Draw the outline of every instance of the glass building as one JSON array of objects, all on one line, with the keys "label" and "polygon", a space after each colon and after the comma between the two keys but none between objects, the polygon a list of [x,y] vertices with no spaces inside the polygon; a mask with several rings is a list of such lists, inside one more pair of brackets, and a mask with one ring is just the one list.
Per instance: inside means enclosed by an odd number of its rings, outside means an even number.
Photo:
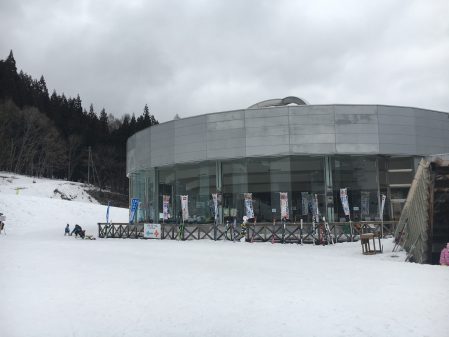
[{"label": "glass building", "polygon": [[381,220],[381,195],[386,196],[383,220],[398,220],[420,158],[428,155],[449,152],[449,119],[447,113],[408,107],[373,105],[308,105],[302,100],[292,96],[281,100],[272,100],[259,103],[247,109],[209,114],[170,121],[141,131],[129,138],[127,145],[127,172],[130,184],[130,199],[140,199],[135,222],[179,222],[181,217],[181,195],[188,196],[188,222],[203,223],[215,222],[215,209],[212,194],[218,193],[220,199],[217,216],[219,223],[236,218],[240,221],[245,213],[245,193],[251,193],[254,212],[258,222],[269,222],[281,219],[280,192],[288,193],[288,219],[310,222],[318,204],[318,212],[334,223],[348,220],[341,205],[340,189],[346,187],[352,220]]}]

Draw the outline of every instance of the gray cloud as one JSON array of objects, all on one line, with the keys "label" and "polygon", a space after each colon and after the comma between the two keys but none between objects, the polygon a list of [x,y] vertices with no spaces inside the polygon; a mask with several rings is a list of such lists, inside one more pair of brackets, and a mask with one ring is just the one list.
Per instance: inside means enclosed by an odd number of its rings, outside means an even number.
[{"label": "gray cloud", "polygon": [[134,112],[140,114],[146,102],[159,121],[170,120],[177,113],[182,117],[223,110],[244,108],[260,100],[297,94],[312,103],[372,103],[406,105],[449,111],[449,1],[312,1],[180,1],[10,1],[0,1],[0,54],[4,59],[12,48],[19,68],[35,77],[45,76],[49,88],[73,97],[79,93],[86,108],[92,102],[98,111],[103,107],[117,116]]}]

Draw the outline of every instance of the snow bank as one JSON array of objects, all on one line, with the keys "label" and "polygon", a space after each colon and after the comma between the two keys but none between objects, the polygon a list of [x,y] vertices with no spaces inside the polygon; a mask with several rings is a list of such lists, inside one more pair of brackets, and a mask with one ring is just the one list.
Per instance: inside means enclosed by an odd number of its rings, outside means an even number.
[{"label": "snow bank", "polygon": [[[78,223],[92,233],[96,233],[96,222],[104,221],[106,206],[13,194],[6,195],[2,192],[0,196],[0,211],[7,214],[7,236],[0,235],[0,336],[11,337],[119,336],[123,337],[162,336],[410,336],[445,337],[449,329],[449,268],[404,263],[404,254],[391,254],[392,242],[384,239],[385,255],[362,256],[360,243],[345,243],[332,246],[288,245],[265,243],[243,243],[204,241],[170,241],[110,239],[82,240],[63,236],[64,225]],[[128,210],[112,208],[110,213],[114,221],[127,221]]]},{"label": "snow bank", "polygon": [[11,194],[29,196],[45,197],[50,198],[66,200],[73,200],[83,202],[97,203],[98,202],[85,191],[89,187],[86,184],[60,180],[56,180],[41,178],[36,178],[20,175],[4,172],[0,172],[0,194]]}]

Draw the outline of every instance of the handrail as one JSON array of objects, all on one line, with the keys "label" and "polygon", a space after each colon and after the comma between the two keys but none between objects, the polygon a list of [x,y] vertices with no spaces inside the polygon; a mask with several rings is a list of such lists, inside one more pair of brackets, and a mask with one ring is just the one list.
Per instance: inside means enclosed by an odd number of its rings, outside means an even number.
[{"label": "handrail", "polygon": [[[323,223],[318,224],[307,222],[301,224],[297,222],[287,222],[283,223],[279,221],[274,223],[270,222],[258,222],[255,224],[247,223],[246,238],[249,241],[266,241],[286,243],[314,243],[321,240],[320,227],[324,225]],[[241,238],[240,229],[240,224],[234,227],[230,224],[190,224],[186,223],[182,226],[174,223],[172,224],[161,224],[161,239],[199,240],[203,239],[220,240],[236,240]],[[360,221],[352,222],[334,222],[328,223],[328,231],[333,240],[337,242],[354,241],[358,240],[360,235],[364,233],[371,232],[377,233],[381,236],[384,237],[393,235],[397,225],[397,221]],[[144,223],[128,224],[130,223],[98,223],[98,237],[103,238],[144,238]]]}]

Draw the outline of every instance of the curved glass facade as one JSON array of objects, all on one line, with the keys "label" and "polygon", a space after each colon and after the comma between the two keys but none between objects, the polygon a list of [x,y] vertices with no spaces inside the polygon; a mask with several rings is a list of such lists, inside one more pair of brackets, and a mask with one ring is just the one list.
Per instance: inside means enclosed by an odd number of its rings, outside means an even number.
[{"label": "curved glass facade", "polygon": [[[179,222],[181,218],[181,195],[188,195],[188,222],[199,223],[214,223],[215,211],[212,193],[221,193],[217,219],[221,223],[236,218],[240,220],[244,216],[245,193],[252,193],[252,205],[258,222],[268,222],[281,219],[280,192],[287,193],[289,220],[311,222],[316,196],[319,213],[334,222],[346,221],[340,199],[340,188],[347,188],[352,220],[380,220],[381,193],[387,196],[383,220],[397,220],[414,175],[414,168],[418,158],[411,157],[367,156],[334,155],[336,156],[293,156],[245,158],[222,161],[205,161],[192,164],[182,164],[138,171],[130,174],[130,198],[138,198],[140,203],[134,220],[140,222]],[[164,199],[166,216],[164,217]]]}]

